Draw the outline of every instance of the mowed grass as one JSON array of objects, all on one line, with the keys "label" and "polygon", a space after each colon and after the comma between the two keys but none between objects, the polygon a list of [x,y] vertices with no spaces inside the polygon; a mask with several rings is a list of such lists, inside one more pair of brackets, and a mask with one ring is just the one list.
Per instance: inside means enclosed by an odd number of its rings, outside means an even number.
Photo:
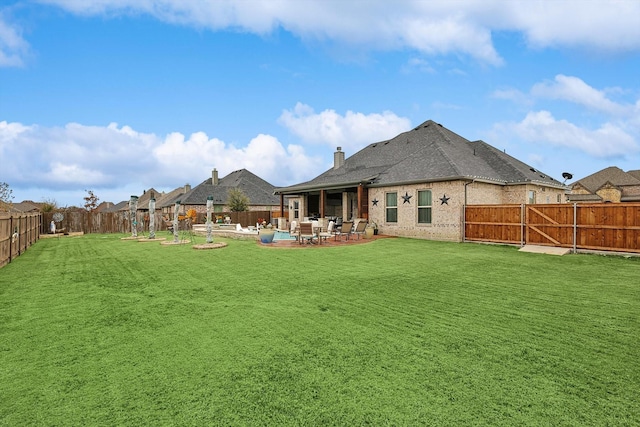
[{"label": "mowed grass", "polygon": [[448,243],[406,239],[384,239],[358,246],[296,249],[267,248],[252,242],[228,240],[228,247],[209,251],[120,240],[121,235],[91,235],[42,240],[0,271],[0,426],[164,425],[346,425],[525,425],[628,426],[640,424],[640,258],[589,255],[556,256],[521,253],[514,247]]}]

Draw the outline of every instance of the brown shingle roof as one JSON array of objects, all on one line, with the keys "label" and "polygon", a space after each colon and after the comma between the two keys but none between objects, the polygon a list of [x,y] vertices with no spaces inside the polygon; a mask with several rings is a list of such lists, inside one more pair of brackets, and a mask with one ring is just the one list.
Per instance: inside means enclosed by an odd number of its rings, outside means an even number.
[{"label": "brown shingle roof", "polygon": [[365,182],[372,186],[387,186],[410,182],[445,181],[455,179],[479,179],[503,185],[533,182],[540,185],[559,188],[565,187],[562,183],[482,141],[469,141],[432,120],[428,120],[412,130],[400,134],[392,139],[371,144],[346,159],[342,166],[327,171],[310,181],[292,186],[276,189],[278,193],[289,194],[314,188],[347,186]]},{"label": "brown shingle roof", "polygon": [[640,179],[636,178],[633,174],[625,172],[619,168],[614,166],[611,166],[594,173],[572,184],[572,190],[579,184],[592,193],[594,193],[608,182],[617,187],[630,186],[640,186]]}]

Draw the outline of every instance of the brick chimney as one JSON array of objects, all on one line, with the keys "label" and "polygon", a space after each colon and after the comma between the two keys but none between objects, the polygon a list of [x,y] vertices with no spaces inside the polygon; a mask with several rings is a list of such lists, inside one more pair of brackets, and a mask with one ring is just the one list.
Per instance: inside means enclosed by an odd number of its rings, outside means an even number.
[{"label": "brick chimney", "polygon": [[184,192],[185,194],[191,190],[191,188],[190,184],[185,184],[184,188]]},{"label": "brick chimney", "polygon": [[219,181],[218,176],[218,172],[216,168],[214,168],[212,172],[212,185],[218,185]]},{"label": "brick chimney", "polygon": [[337,147],[337,151],[335,152],[334,153],[334,169],[337,169],[341,167],[345,162],[345,153],[341,151],[341,147]]}]

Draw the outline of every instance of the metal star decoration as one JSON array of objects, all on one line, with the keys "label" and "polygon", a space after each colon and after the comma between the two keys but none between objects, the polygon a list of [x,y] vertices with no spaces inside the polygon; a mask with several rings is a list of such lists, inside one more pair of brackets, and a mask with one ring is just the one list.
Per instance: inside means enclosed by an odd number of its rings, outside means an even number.
[{"label": "metal star decoration", "polygon": [[410,200],[412,196],[413,195],[408,195],[408,191],[407,193],[406,191],[404,196],[402,196],[403,200],[403,204],[405,203],[409,203],[410,205]]},{"label": "metal star decoration", "polygon": [[377,199],[373,199],[372,201],[372,205],[374,206],[378,206],[377,205],[379,201]]},{"label": "metal star decoration", "polygon": [[444,194],[442,198],[438,199],[441,201],[441,205],[447,204],[448,206],[448,201],[450,198],[445,195],[447,194]]}]

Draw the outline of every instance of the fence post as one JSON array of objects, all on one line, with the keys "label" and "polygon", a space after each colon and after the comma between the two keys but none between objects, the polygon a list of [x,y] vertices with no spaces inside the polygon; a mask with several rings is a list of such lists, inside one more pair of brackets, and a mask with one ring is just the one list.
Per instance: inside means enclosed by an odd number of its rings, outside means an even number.
[{"label": "fence post", "polygon": [[[462,241],[465,242],[466,242],[466,204],[463,204],[463,210],[462,237]],[[465,188],[466,190],[466,185]]]},{"label": "fence post", "polygon": [[525,208],[525,204],[521,204],[521,247],[524,247],[526,243],[525,232],[525,226],[526,218],[525,220],[526,213]]},{"label": "fence post", "polygon": [[13,247],[14,242],[12,241],[13,231],[13,216],[11,213],[10,218],[9,237],[9,264],[12,261]]},{"label": "fence post", "polygon": [[577,203],[574,203],[573,206],[573,253],[576,254],[577,252]]}]

